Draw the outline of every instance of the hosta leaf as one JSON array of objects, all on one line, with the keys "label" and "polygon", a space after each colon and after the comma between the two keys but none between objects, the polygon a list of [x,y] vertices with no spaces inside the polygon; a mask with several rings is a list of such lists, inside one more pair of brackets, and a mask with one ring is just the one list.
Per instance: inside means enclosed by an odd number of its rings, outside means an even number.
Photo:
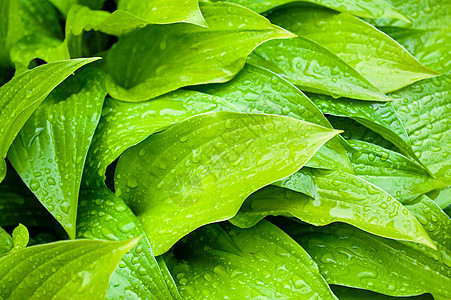
[{"label": "hosta leaf", "polygon": [[399,148],[402,152],[411,157],[418,160],[411,146],[409,137],[391,102],[369,102],[343,98],[335,99],[329,96],[317,94],[307,93],[308,97],[314,102],[323,113],[341,117],[349,117],[379,134]]},{"label": "hosta leaf", "polygon": [[68,13],[72,6],[75,6],[75,4],[85,5],[92,9],[101,9],[104,4],[105,0],[49,0],[49,2],[53,4],[63,15],[67,17]]},{"label": "hosta leaf", "polygon": [[[391,18],[409,21],[406,17],[400,13],[392,6],[384,0],[376,0],[363,2],[354,0],[269,0],[271,1],[263,0],[229,0],[228,2],[236,3],[248,7],[253,10],[260,13],[268,11],[280,6],[288,4],[295,4],[310,3],[319,5],[333,9],[350,13],[360,17],[377,18]],[[218,0],[210,0],[214,2]]]},{"label": "hosta leaf", "polygon": [[181,299],[181,295],[180,294],[173,278],[167,266],[163,256],[157,256],[156,259],[160,267],[162,273],[168,285],[168,288],[171,294],[173,299]]},{"label": "hosta leaf", "polygon": [[427,196],[437,203],[437,204],[440,208],[444,209],[450,205],[451,205],[451,187],[446,187],[446,188],[435,190],[428,193]]},{"label": "hosta leaf", "polygon": [[[300,91],[290,83],[279,76],[265,69],[252,65],[246,64],[242,71],[229,82],[221,84],[204,85],[199,87],[202,91],[222,97],[239,108],[241,112],[274,114],[285,115],[301,120],[317,124],[326,127],[331,128],[330,124],[319,109]],[[326,143],[307,164],[307,166],[323,168],[338,169],[343,169],[352,172],[348,157],[339,137],[335,137]]]},{"label": "hosta leaf", "polygon": [[23,73],[16,77],[0,88],[0,183],[6,174],[6,164],[4,159],[11,144],[27,120],[39,105],[53,89],[73,72],[84,65],[96,60],[98,58],[86,58],[82,59],[77,59],[55,62],[44,65]]},{"label": "hosta leaf", "polygon": [[450,155],[451,143],[451,101],[449,101],[451,93],[451,74],[446,74],[441,76],[429,79],[423,80],[390,95],[394,99],[393,104],[401,121],[403,122],[411,141],[412,146],[419,159],[439,178],[443,178],[447,183],[451,183],[451,155]]},{"label": "hosta leaf", "polygon": [[121,257],[139,241],[137,239],[120,242],[92,241],[85,240],[65,241],[25,248],[10,254],[0,259],[0,283],[2,287],[0,295],[3,299],[21,299],[44,298],[50,299],[65,298],[69,295],[73,299],[104,299],[110,276],[116,267]]},{"label": "hosta leaf", "polygon": [[249,53],[260,44],[271,39],[294,37],[294,35],[272,24],[265,18],[243,7],[234,4],[224,3],[202,5],[202,12],[208,24],[208,28],[187,24],[156,25],[147,27],[123,36],[108,52],[107,59],[107,66],[109,73],[106,82],[108,91],[112,97],[121,100],[135,102],[150,99],[184,86],[205,83],[228,81],[241,70]]},{"label": "hosta leaf", "polygon": [[159,97],[150,101],[135,103],[128,103],[109,98],[105,102],[101,119],[93,139],[88,155],[87,162],[90,167],[86,169],[84,181],[86,185],[98,185],[103,186],[106,168],[128,148],[137,144],[155,132],[161,131],[174,124],[196,115],[208,112],[217,111],[233,111],[238,109],[223,99],[199,92],[179,90]]},{"label": "hosta leaf", "polygon": [[357,70],[375,86],[384,92],[390,92],[406,86],[418,80],[435,76],[439,74],[423,66],[409,53],[405,49],[384,33],[356,17],[346,13],[338,13],[328,9],[308,8],[288,8],[277,11],[269,16],[271,21],[293,32],[316,42],[327,48]]},{"label": "hosta leaf", "polygon": [[[166,284],[166,282],[154,257],[148,240],[144,233],[139,221],[122,200],[105,187],[97,189],[82,189],[80,199],[79,213],[77,221],[77,234],[79,238],[98,239],[103,239],[117,241],[140,236],[144,237],[128,253],[124,255],[117,269],[112,275],[109,288],[106,297],[108,299],[128,299],[132,297],[139,299],[170,299],[171,295]],[[148,287],[144,290],[142,286]]]},{"label": "hosta leaf", "polygon": [[311,92],[315,92],[327,94],[336,97],[347,97],[355,99],[382,101],[390,100],[380,90],[375,87],[357,71],[344,61],[324,47],[317,43],[303,37],[298,37],[289,40],[273,41],[268,42],[255,49],[248,59],[249,63],[263,67],[268,69],[283,77],[303,90]]},{"label": "hosta leaf", "polygon": [[348,223],[371,233],[385,237],[422,243],[430,247],[435,248],[434,244],[414,216],[394,198],[371,184],[353,175],[342,172],[324,172],[312,169],[313,177],[318,196],[314,198],[291,190],[273,186],[266,187],[250,196],[244,203],[240,211],[231,221],[235,225],[242,227],[252,226],[262,218],[271,214],[289,216],[293,216],[305,222],[318,226],[322,226],[338,221]]},{"label": "hosta leaf", "polygon": [[198,1],[196,0],[168,0],[164,1],[154,0],[143,1],[139,0],[120,0],[118,3],[118,9],[127,11],[151,23],[163,24],[179,22],[186,22],[206,26],[205,21],[199,8]]},{"label": "hosta leaf", "polygon": [[288,117],[260,114],[219,112],[196,116],[175,125],[161,133],[152,135],[143,142],[124,153],[118,163],[115,176],[116,193],[124,198],[141,222],[157,255],[164,253],[178,240],[193,230],[206,224],[231,218],[238,210],[245,198],[259,188],[290,175],[302,167],[324,143],[339,132]]},{"label": "hosta leaf", "polygon": [[176,277],[179,290],[184,299],[202,299],[206,298],[217,299],[221,298],[246,299],[262,298],[269,299],[283,298],[288,299],[336,299],[326,283],[319,273],[317,266],[305,251],[287,235],[274,225],[266,221],[263,221],[251,229],[238,229],[224,223],[222,227],[216,224],[201,228],[189,235],[182,252],[174,257],[167,255],[171,273]]},{"label": "hosta leaf", "polygon": [[318,196],[317,189],[315,185],[313,176],[312,172],[309,168],[305,167],[297,172],[283,179],[273,183],[273,185],[289,189],[297,192],[302,193],[308,196],[316,199]]},{"label": "hosta leaf", "polygon": [[0,227],[0,257],[4,254],[9,252],[13,247],[14,245],[11,235],[7,233],[4,229]]},{"label": "hosta leaf", "polygon": [[430,292],[437,299],[446,299],[450,297],[450,292],[447,287],[451,285],[451,268],[444,263],[437,252],[428,248],[424,248],[417,244],[396,241],[375,236],[344,224],[334,224],[324,228],[310,228],[310,234],[298,224],[286,229],[289,234],[304,247],[318,265],[321,273],[329,284],[337,284],[370,290],[393,296],[406,296],[417,295]]},{"label": "hosta leaf", "polygon": [[448,50],[451,46],[451,32],[449,28],[445,29],[426,30],[391,27],[383,27],[382,30],[388,34],[415,56],[418,60],[426,66],[436,71],[444,73],[451,72],[451,54]]},{"label": "hosta leaf", "polygon": [[12,236],[14,246],[11,250],[11,252],[14,252],[24,248],[28,245],[29,239],[29,234],[28,230],[23,224],[19,224],[13,231]]},{"label": "hosta leaf", "polygon": [[[400,297],[389,296],[374,292],[366,290],[359,289],[336,285],[329,286],[336,296],[341,300],[360,300],[364,299],[381,300],[400,300]],[[410,300],[433,300],[434,298],[429,294],[424,294],[419,296],[414,296],[407,298]]]},{"label": "hosta leaf", "polygon": [[434,178],[420,166],[411,160],[398,153],[373,144],[355,140],[352,140],[348,143],[353,147],[355,151],[349,151],[351,161],[355,170],[355,174],[381,188],[398,199],[403,202],[414,199],[423,194],[439,188],[443,188],[449,185],[442,181]]},{"label": "hosta leaf", "polygon": [[77,210],[78,196],[84,163],[91,139],[100,117],[102,106],[106,93],[103,83],[104,74],[96,69],[87,69],[66,81],[52,93],[48,96],[46,101],[38,108],[28,120],[11,146],[8,157],[17,172],[25,183],[41,202],[47,208],[63,227],[71,238],[75,238],[75,225]]}]

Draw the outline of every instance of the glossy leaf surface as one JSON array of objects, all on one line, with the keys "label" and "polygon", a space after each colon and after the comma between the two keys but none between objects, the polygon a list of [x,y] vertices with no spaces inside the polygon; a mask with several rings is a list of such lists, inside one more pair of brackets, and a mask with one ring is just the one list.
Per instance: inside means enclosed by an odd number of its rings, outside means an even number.
[{"label": "glossy leaf surface", "polygon": [[271,39],[288,38],[295,36],[279,27],[272,24],[265,18],[243,7],[234,4],[222,3],[202,5],[202,12],[208,24],[208,28],[198,26],[190,24],[178,24],[149,26],[124,36],[108,51],[107,60],[107,68],[109,72],[106,83],[109,94],[114,98],[125,101],[136,102],[147,100],[177,89],[184,86],[207,83],[228,81],[241,70],[249,53],[260,44]]},{"label": "glossy leaf surface", "polygon": [[[198,87],[203,91],[221,97],[225,99],[234,105],[242,112],[284,115],[330,128],[332,127],[323,114],[303,93],[290,83],[279,76],[265,69],[252,65],[246,64],[242,71],[229,82],[221,84],[212,84]],[[307,166],[329,169],[341,169],[352,172],[348,157],[339,137],[335,137],[326,143],[312,158],[307,164]]]},{"label": "glossy leaf surface", "polygon": [[12,233],[12,237],[14,246],[11,250],[11,252],[14,252],[24,248],[28,245],[29,241],[29,234],[28,230],[23,224],[19,224],[13,231]]},{"label": "glossy leaf surface", "polygon": [[255,49],[248,59],[249,63],[263,67],[268,69],[283,77],[304,91],[321,93],[331,95],[335,97],[347,97],[357,99],[366,100],[385,101],[389,100],[380,90],[375,87],[357,71],[337,56],[324,47],[315,42],[300,36],[292,39],[279,41],[271,41],[264,44]]},{"label": "glossy leaf surface", "polygon": [[[109,288],[106,297],[108,299],[130,298],[153,299],[170,299],[171,295],[169,291],[158,264],[154,257],[148,240],[138,220],[122,200],[105,187],[97,189],[82,189],[80,200],[79,213],[77,221],[77,234],[79,238],[98,239],[117,241],[136,237],[143,236],[136,246],[123,256],[119,266],[112,275]],[[148,287],[143,290],[142,285]]]},{"label": "glossy leaf surface", "polygon": [[0,258],[0,283],[2,287],[0,291],[0,296],[5,299],[26,299],[43,297],[48,298],[63,298],[69,295],[74,299],[104,299],[110,276],[116,267],[121,257],[139,241],[137,239],[120,242],[92,241],[83,240],[71,241],[65,241],[42,245],[25,248]]},{"label": "glossy leaf surface", "polygon": [[421,195],[436,189],[443,188],[449,186],[444,182],[434,178],[418,164],[398,153],[373,144],[368,143],[361,141],[353,140],[348,142],[356,151],[350,152],[350,156],[355,172],[355,174],[379,187],[393,196],[397,199],[404,202],[416,198]]},{"label": "glossy leaf surface", "polygon": [[[319,273],[317,266],[302,248],[281,230],[267,221],[263,221],[251,229],[238,229],[228,225],[220,226],[215,224],[204,227],[190,234],[187,239],[187,249],[177,258],[167,255],[170,270],[177,279],[177,284],[183,299],[226,298],[240,299],[261,298],[277,299],[281,298],[300,299],[316,298],[325,299],[336,299]],[[278,270],[274,274],[271,270]]]},{"label": "glossy leaf surface", "polygon": [[155,132],[161,131],[174,124],[199,114],[216,111],[236,111],[237,108],[223,99],[199,92],[179,90],[159,97],[153,100],[137,103],[128,103],[109,98],[105,102],[100,122],[93,138],[92,144],[89,151],[87,160],[89,168],[86,169],[84,183],[89,186],[93,185],[102,186],[105,179],[105,174],[106,168],[128,148],[137,144]]},{"label": "glossy leaf surface", "polygon": [[421,65],[413,56],[386,34],[356,17],[346,13],[338,13],[328,9],[304,8],[288,8],[279,10],[269,16],[271,21],[294,33],[310,39],[327,48],[357,70],[375,86],[384,92],[391,92],[406,86],[418,80],[435,76],[439,74]]},{"label": "glossy leaf surface", "polygon": [[51,63],[44,65],[23,73],[16,77],[0,88],[0,183],[6,174],[6,164],[4,159],[12,142],[23,126],[39,105],[53,89],[73,72],[87,63],[97,60],[96,58],[88,58],[84,59],[76,59]]},{"label": "glossy leaf surface", "polygon": [[12,238],[10,234],[6,232],[3,228],[0,227],[0,257],[4,254],[9,252],[12,248],[14,246]]},{"label": "glossy leaf surface", "polygon": [[77,210],[78,196],[84,164],[92,136],[99,120],[103,103],[106,93],[103,83],[104,76],[102,72],[94,69],[87,69],[68,80],[50,94],[46,100],[33,114],[28,120],[13,143],[8,153],[8,157],[15,169],[29,188],[64,228],[71,239],[75,237],[75,225]]},{"label": "glossy leaf surface", "polygon": [[273,186],[263,188],[250,196],[244,203],[240,211],[230,222],[241,227],[250,227],[269,214],[288,216],[293,216],[303,221],[317,226],[321,226],[340,221],[351,224],[368,232],[385,237],[402,240],[415,241],[435,248],[434,244],[420,224],[413,215],[394,198],[371,184],[350,174],[342,172],[323,172],[312,169],[313,177],[318,196],[314,198],[291,190]]},{"label": "glossy leaf surface", "polygon": [[123,154],[118,163],[115,175],[115,186],[117,195],[123,198],[140,220],[156,254],[163,254],[178,240],[193,230],[206,224],[231,218],[237,211],[247,196],[259,188],[290,175],[301,168],[325,142],[337,134],[337,131],[287,117],[259,114],[219,112],[196,116],[173,126],[161,133],[155,134]]}]

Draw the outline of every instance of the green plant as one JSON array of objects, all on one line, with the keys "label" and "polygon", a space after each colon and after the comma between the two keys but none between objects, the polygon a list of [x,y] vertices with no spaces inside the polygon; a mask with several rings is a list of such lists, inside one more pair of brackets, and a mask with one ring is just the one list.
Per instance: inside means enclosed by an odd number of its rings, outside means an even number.
[{"label": "green plant", "polygon": [[444,0],[339,0],[199,1],[119,0],[0,0],[0,299],[390,299],[397,296],[426,299],[451,299],[451,52],[451,2]]}]

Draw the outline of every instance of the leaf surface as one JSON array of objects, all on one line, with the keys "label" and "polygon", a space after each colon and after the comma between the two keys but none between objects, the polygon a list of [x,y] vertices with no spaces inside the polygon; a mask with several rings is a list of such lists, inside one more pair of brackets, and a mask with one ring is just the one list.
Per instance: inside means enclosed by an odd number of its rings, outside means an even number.
[{"label": "leaf surface", "polygon": [[21,74],[4,85],[0,89],[0,183],[6,174],[6,164],[4,159],[11,144],[23,126],[39,105],[53,89],[73,72],[84,65],[96,60],[98,58],[88,58],[84,59],[76,59],[56,62],[47,64]]},{"label": "leaf surface", "polygon": [[319,273],[317,266],[303,249],[281,230],[267,221],[263,221],[251,229],[238,229],[228,225],[221,226],[214,224],[199,229],[188,236],[186,248],[180,258],[176,258],[166,255],[171,273],[178,278],[177,284],[183,299],[191,299],[210,298],[214,299],[223,298],[245,299],[262,298],[275,299],[279,298],[300,299],[318,298],[323,299],[336,299],[326,283]]},{"label": "leaf surface", "polygon": [[444,182],[434,178],[420,166],[411,160],[398,153],[373,144],[355,140],[350,140],[349,145],[355,149],[349,153],[356,175],[379,187],[402,202],[414,199],[421,195],[436,189],[443,188],[449,186]]},{"label": "leaf surface", "polygon": [[381,31],[361,20],[347,13],[338,13],[328,9],[308,8],[302,7],[300,8],[289,8],[278,10],[269,16],[271,21],[296,34],[312,40],[325,47],[338,56],[359,72],[375,86],[384,92],[392,92],[421,79],[432,77],[440,74],[423,66],[407,51],[391,38]]},{"label": "leaf surface", "polygon": [[[268,70],[252,65],[246,64],[242,71],[230,81],[220,84],[213,84],[200,86],[199,89],[207,93],[222,97],[237,107],[241,112],[274,114],[289,116],[301,120],[317,124],[325,127],[332,128],[330,124],[319,109],[299,90],[286,80]],[[312,158],[307,164],[307,166],[329,169],[341,169],[352,172],[352,168],[341,140],[340,137],[335,137],[326,143]]]},{"label": "leaf surface", "polygon": [[260,46],[252,52],[248,59],[249,63],[266,68],[281,76],[297,86],[304,91],[320,93],[334,96],[335,98],[340,97],[346,97],[363,100],[385,101],[390,100],[379,89],[374,86],[356,70],[336,55],[326,48],[315,42],[301,36],[290,40],[272,41],[268,42]]},{"label": "leaf surface", "polygon": [[12,237],[14,246],[11,250],[11,252],[14,252],[24,248],[28,245],[29,239],[29,234],[28,230],[23,224],[19,224],[13,231],[12,233]]},{"label": "leaf surface", "polygon": [[11,235],[5,231],[1,226],[0,229],[0,257],[5,253],[7,253],[12,249],[14,245]]},{"label": "leaf surface", "polygon": [[112,97],[121,100],[135,102],[147,100],[177,89],[184,86],[207,83],[228,81],[241,70],[249,53],[261,43],[273,39],[294,37],[294,35],[279,27],[272,24],[265,18],[243,7],[228,3],[218,3],[214,4],[203,4],[201,8],[209,27],[206,28],[190,24],[177,24],[149,26],[121,37],[119,41],[108,51],[106,63],[109,74],[106,81],[107,90]]},{"label": "leaf surface", "polygon": [[109,98],[105,102],[101,118],[93,139],[88,155],[87,161],[88,167],[85,172],[84,177],[84,183],[89,186],[104,186],[106,168],[128,148],[139,143],[152,134],[156,132],[161,131],[174,124],[199,114],[216,111],[236,111],[237,108],[223,99],[199,92],[179,90],[159,97],[150,101],[135,103],[128,103]]},{"label": "leaf surface", "polygon": [[[149,242],[137,218],[122,200],[105,187],[96,189],[82,189],[80,198],[79,213],[77,220],[77,234],[78,238],[99,239],[117,241],[142,236],[136,246],[123,256],[118,267],[111,276],[110,283],[106,297],[108,299],[125,299],[133,297],[139,299],[171,299],[171,295],[169,291],[164,278],[152,252]],[[144,290],[142,286],[148,287]]]},{"label": "leaf surface", "polygon": [[15,169],[29,188],[39,200],[63,227],[71,238],[75,238],[75,227],[79,189],[85,160],[91,140],[100,117],[102,106],[106,93],[103,83],[104,75],[97,69],[87,69],[66,81],[49,95],[46,100],[33,114],[28,120],[13,143],[8,153],[8,157]]},{"label": "leaf surface", "polygon": [[226,112],[219,112],[196,116],[175,125],[163,132],[151,136],[138,145],[126,151],[119,160],[115,175],[115,186],[117,195],[123,198],[140,220],[156,254],[163,254],[178,240],[198,227],[210,223],[231,218],[239,209],[246,197],[259,188],[288,176],[301,168],[325,142],[337,134],[337,131],[288,117],[270,115]]},{"label": "leaf surface", "polygon": [[0,296],[5,299],[56,298],[65,298],[68,294],[73,299],[104,299],[110,275],[117,266],[121,257],[138,242],[137,238],[129,241],[115,242],[80,240],[74,241],[65,241],[25,248],[10,254],[0,259],[0,282],[2,286]]},{"label": "leaf surface", "polygon": [[313,198],[301,193],[278,187],[272,186],[266,187],[252,194],[244,203],[238,214],[230,220],[234,224],[241,227],[248,227],[252,226],[265,216],[273,214],[274,215],[293,216],[307,223],[317,226],[323,226],[335,222],[344,222],[355,226],[368,232],[385,237],[402,240],[413,241],[435,248],[434,244],[421,225],[412,214],[395,199],[383,191],[367,182],[353,175],[342,172],[328,172],[312,170],[314,182],[318,196]]}]

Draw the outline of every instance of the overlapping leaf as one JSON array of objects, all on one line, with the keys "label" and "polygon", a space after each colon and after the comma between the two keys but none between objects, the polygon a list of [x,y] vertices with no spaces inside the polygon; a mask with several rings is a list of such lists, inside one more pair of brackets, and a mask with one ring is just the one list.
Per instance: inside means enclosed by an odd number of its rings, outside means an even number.
[{"label": "overlapping leaf", "polygon": [[267,221],[263,221],[251,229],[239,229],[226,225],[220,226],[215,224],[199,229],[188,236],[183,252],[177,253],[175,257],[167,255],[170,270],[177,279],[177,284],[183,299],[224,298],[234,298],[238,299],[263,298],[276,299],[280,298],[301,299],[315,298],[326,299],[336,299],[326,283],[319,273],[317,266],[303,249],[281,230]]},{"label": "overlapping leaf", "polygon": [[363,21],[347,13],[338,13],[328,9],[308,8],[288,8],[279,10],[269,16],[271,21],[292,32],[310,39],[327,48],[357,70],[375,86],[385,92],[395,91],[418,80],[435,76],[439,74],[423,66],[409,53],[405,49],[384,33]]},{"label": "overlapping leaf", "polygon": [[39,105],[53,89],[73,72],[84,65],[96,60],[98,58],[87,58],[83,59],[76,59],[51,63],[44,65],[23,73],[16,77],[0,88],[0,183],[6,174],[6,164],[4,159],[12,142],[23,126]]},{"label": "overlapping leaf", "polygon": [[139,241],[137,239],[120,242],[92,241],[83,240],[73,241],[65,241],[25,248],[0,258],[0,296],[4,299],[57,298],[66,298],[69,294],[72,299],[104,299],[108,285],[109,277],[116,267],[121,257]]},{"label": "overlapping leaf", "polygon": [[84,164],[92,136],[99,120],[103,103],[106,93],[103,83],[104,76],[102,72],[94,69],[87,69],[68,80],[50,94],[47,99],[33,114],[28,120],[13,143],[8,153],[8,157],[15,169],[29,188],[52,214],[67,232],[70,238],[75,238],[75,226],[77,210],[78,196]]},{"label": "overlapping leaf", "polygon": [[241,70],[248,54],[258,45],[268,40],[293,37],[294,35],[272,24],[265,18],[243,7],[234,4],[222,3],[202,5],[202,12],[208,24],[208,28],[187,24],[156,25],[147,27],[123,36],[108,52],[107,59],[107,66],[109,73],[106,83],[108,91],[112,97],[121,100],[135,102],[150,99],[184,86],[205,83],[228,81]]},{"label": "overlapping leaf", "polygon": [[300,36],[292,39],[279,41],[271,41],[264,44],[255,49],[248,59],[249,63],[263,67],[268,69],[283,77],[303,90],[331,95],[335,97],[347,97],[355,99],[382,101],[390,100],[379,89],[375,87],[357,71],[344,61],[324,47],[315,42]]},{"label": "overlapping leaf", "polygon": [[421,195],[436,189],[448,187],[448,184],[440,180],[434,178],[425,170],[420,166],[411,160],[396,152],[383,148],[379,146],[361,141],[354,140],[348,142],[356,151],[350,151],[350,156],[355,172],[355,174],[381,188],[399,200],[404,202],[416,198]]},{"label": "overlapping leaf", "polygon": [[[301,120],[317,124],[326,127],[331,128],[330,124],[319,109],[300,91],[291,84],[277,75],[265,69],[251,65],[246,64],[242,71],[230,81],[226,83],[201,86],[198,88],[203,91],[223,98],[235,105],[242,112],[286,115]],[[310,160],[307,164],[307,166],[329,169],[341,169],[352,172],[348,158],[340,137],[335,137],[326,143]]]},{"label": "overlapping leaf", "polygon": [[238,210],[245,198],[259,188],[290,175],[301,168],[325,142],[337,134],[337,131],[288,117],[260,114],[219,112],[196,116],[178,124],[161,133],[152,135],[143,142],[124,153],[118,163],[115,176],[116,193],[123,198],[140,220],[156,254],[163,254],[178,240],[193,230],[206,224],[231,218]]},{"label": "overlapping leaf", "polygon": [[413,241],[435,248],[434,244],[420,224],[413,215],[394,198],[371,184],[353,175],[342,172],[323,172],[316,170],[312,170],[314,183],[316,188],[317,197],[313,198],[298,192],[274,186],[266,187],[250,196],[244,203],[240,211],[230,222],[241,227],[251,227],[264,217],[271,214],[276,215],[293,216],[305,222],[318,226],[322,226],[338,221],[351,224],[368,232],[385,237],[402,240]]}]

